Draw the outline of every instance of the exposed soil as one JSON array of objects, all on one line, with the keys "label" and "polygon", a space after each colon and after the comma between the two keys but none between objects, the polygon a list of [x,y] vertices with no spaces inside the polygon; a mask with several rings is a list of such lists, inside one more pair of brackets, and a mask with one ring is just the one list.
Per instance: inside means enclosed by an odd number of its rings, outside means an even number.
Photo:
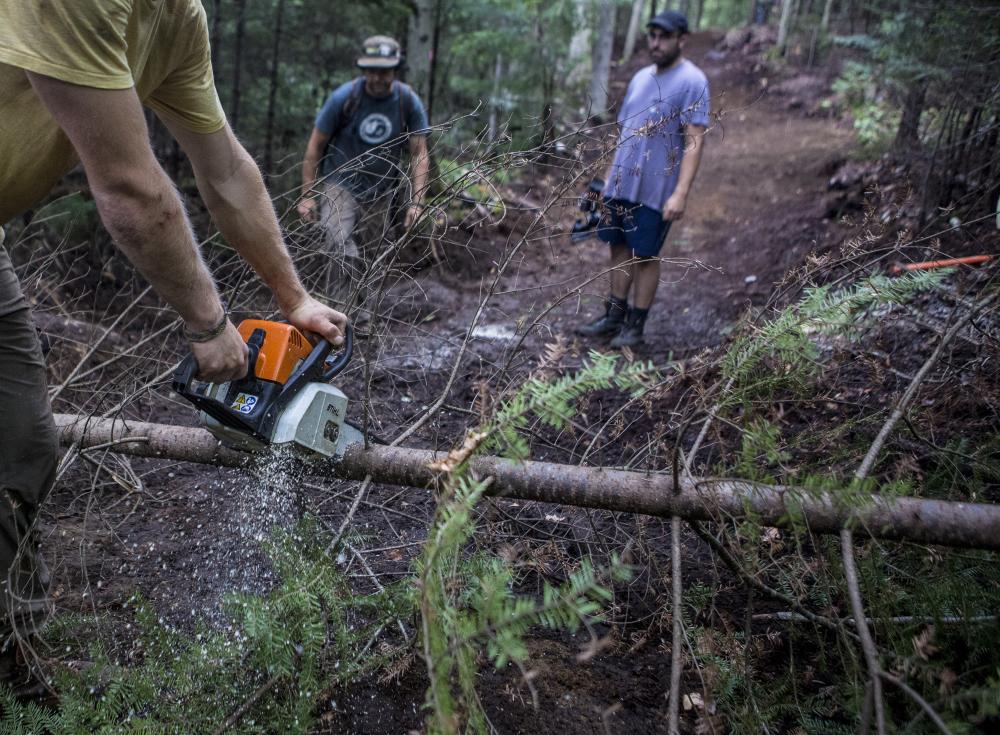
[{"label": "exposed soil", "polygon": [[[747,305],[762,305],[778,282],[808,255],[842,240],[847,229],[832,218],[828,178],[853,145],[849,128],[833,119],[812,114],[814,104],[789,104],[788,94],[768,94],[767,70],[750,54],[707,52],[718,38],[706,33],[692,37],[688,53],[709,75],[718,122],[711,134],[685,220],[673,228],[663,255],[671,259],[647,328],[647,342],[635,355],[662,365],[668,357],[686,358],[719,344]],[[45,523],[45,547],[57,581],[56,598],[60,610],[115,613],[135,590],[142,592],[171,623],[189,626],[197,617],[217,615],[220,595],[235,589],[266,590],[269,572],[256,543],[271,521],[294,518],[298,510],[281,484],[290,482],[263,468],[247,474],[188,465],[134,461],[130,467],[142,479],[142,492],[126,492],[105,480],[88,490],[83,471],[71,470],[53,493]],[[669,661],[656,589],[627,589],[619,606],[631,625],[606,629],[610,645],[587,662],[576,659],[587,640],[540,635],[531,641],[539,709],[516,669],[484,673],[480,689],[490,721],[503,733],[665,732]],[[602,343],[584,344],[572,337],[572,326],[599,310],[606,282],[586,280],[606,267],[606,252],[596,241],[572,247],[564,235],[533,240],[506,274],[481,321],[501,337],[476,341],[440,416],[412,444],[448,447],[467,427],[481,380],[494,379],[510,356],[511,334],[566,296],[527,336],[510,369],[522,375],[547,345],[565,337],[567,367]],[[484,229],[471,234],[464,269],[478,270],[482,278],[427,269],[415,281],[429,300],[416,308],[400,297],[390,308],[426,312],[427,320],[383,345],[370,399],[375,433],[390,437],[440,394],[462,336],[482,296],[502,234]],[[563,577],[571,563],[565,555],[617,547],[636,534],[652,552],[669,548],[669,523],[521,503],[497,503],[484,516],[484,538],[497,549],[504,547],[529,574],[525,585]],[[420,729],[426,680],[419,659],[394,682],[367,681],[331,695],[321,710],[322,732],[382,733]],[[377,574],[388,582],[407,572],[433,508],[425,493],[375,486],[354,523],[365,548],[400,547],[366,556]],[[343,482],[331,493],[305,490],[305,502],[335,525],[344,514],[355,488]],[[538,438],[534,457],[578,462],[589,435]],[[154,400],[146,419],[193,424],[193,412],[179,402]],[[713,580],[705,549],[688,543],[689,582]],[[363,397],[361,359],[342,384],[350,396]],[[612,464],[628,455],[627,433],[618,446],[605,447],[597,457]],[[587,407],[592,422],[614,408],[598,401]],[[638,63],[616,72],[618,95]],[[371,590],[371,581],[354,566],[360,590]],[[543,184],[526,181],[519,187],[528,197]],[[791,84],[796,99],[818,88],[813,82],[806,92]],[[562,219],[567,226],[574,214],[568,204]]]}]

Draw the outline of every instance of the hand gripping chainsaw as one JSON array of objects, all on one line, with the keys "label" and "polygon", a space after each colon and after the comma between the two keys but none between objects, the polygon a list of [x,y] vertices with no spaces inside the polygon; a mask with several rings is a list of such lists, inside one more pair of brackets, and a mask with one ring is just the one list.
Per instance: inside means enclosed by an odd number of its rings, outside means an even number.
[{"label": "hand gripping chainsaw", "polygon": [[363,441],[362,433],[346,421],[347,396],[329,382],[348,365],[353,350],[353,329],[348,325],[340,355],[329,361],[332,345],[323,338],[313,347],[301,332],[290,324],[261,320],[244,320],[237,329],[249,348],[249,374],[241,380],[219,383],[199,381],[195,377],[198,368],[194,355],[187,355],[174,374],[172,389],[200,409],[200,420],[207,429],[229,447],[257,452],[270,445],[296,444],[326,457],[342,457],[348,445]]}]

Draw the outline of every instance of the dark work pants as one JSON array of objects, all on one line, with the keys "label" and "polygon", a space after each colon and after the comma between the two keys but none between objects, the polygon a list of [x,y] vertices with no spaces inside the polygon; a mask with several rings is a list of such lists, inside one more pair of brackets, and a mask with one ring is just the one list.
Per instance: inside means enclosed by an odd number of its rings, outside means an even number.
[{"label": "dark work pants", "polygon": [[48,575],[39,555],[34,530],[36,515],[54,481],[57,459],[57,438],[48,396],[45,366],[37,333],[6,250],[0,243],[0,636],[0,647],[14,628],[20,636],[33,633],[45,619],[50,608],[48,596]]}]

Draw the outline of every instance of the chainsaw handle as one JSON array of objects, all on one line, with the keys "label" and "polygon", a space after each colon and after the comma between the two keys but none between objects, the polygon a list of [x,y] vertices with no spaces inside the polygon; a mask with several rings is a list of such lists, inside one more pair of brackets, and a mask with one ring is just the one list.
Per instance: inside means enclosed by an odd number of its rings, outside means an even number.
[{"label": "chainsaw handle", "polygon": [[348,324],[345,329],[343,346],[339,357],[325,369],[322,375],[323,382],[328,382],[345,368],[351,359],[353,350],[353,326]]},{"label": "chainsaw handle", "polygon": [[[191,382],[195,379],[199,369],[197,361],[193,353],[189,353],[181,362],[173,376],[173,383],[175,392],[182,392],[187,390]],[[245,377],[255,377],[256,363],[260,353],[261,345],[254,342],[247,343],[248,351],[248,370]]]}]

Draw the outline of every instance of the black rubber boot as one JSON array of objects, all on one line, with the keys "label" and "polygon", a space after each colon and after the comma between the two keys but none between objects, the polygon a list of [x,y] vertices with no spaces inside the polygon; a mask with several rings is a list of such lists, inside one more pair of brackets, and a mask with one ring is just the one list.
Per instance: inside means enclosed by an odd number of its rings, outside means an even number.
[{"label": "black rubber boot", "polygon": [[577,334],[589,337],[606,336],[618,333],[621,329],[628,312],[627,301],[610,295],[606,303],[606,312],[602,317],[589,323],[579,326],[575,330]]},{"label": "black rubber boot", "polygon": [[648,314],[648,309],[636,309],[634,308],[629,310],[617,336],[609,343],[612,348],[631,347],[640,344],[644,341],[643,334],[644,325]]}]

